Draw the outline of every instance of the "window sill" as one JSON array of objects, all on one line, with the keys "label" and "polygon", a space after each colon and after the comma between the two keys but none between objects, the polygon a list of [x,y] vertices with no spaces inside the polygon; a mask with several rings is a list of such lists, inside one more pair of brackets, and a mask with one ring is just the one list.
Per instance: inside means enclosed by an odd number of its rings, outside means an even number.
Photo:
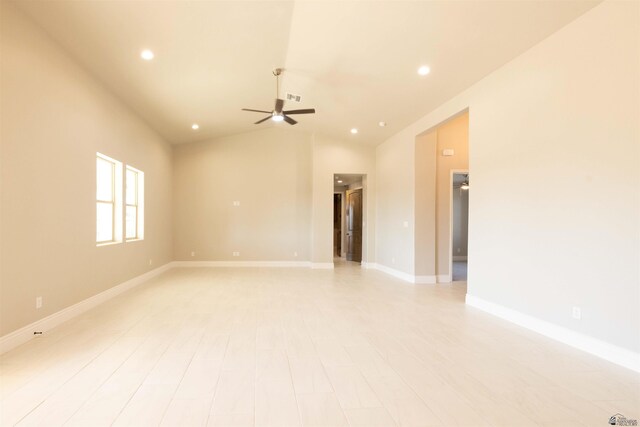
[{"label": "window sill", "polygon": [[110,242],[104,242],[98,243],[97,242],[96,247],[109,246],[120,244],[123,242],[119,241],[112,241]]},{"label": "window sill", "polygon": [[129,239],[125,240],[126,243],[133,242],[143,241],[145,239],[143,238],[137,238],[133,239]]}]

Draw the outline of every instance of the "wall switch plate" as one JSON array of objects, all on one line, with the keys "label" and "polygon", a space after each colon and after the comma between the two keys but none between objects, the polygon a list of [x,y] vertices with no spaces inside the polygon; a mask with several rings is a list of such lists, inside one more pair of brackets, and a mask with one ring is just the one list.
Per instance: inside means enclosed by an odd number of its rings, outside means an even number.
[{"label": "wall switch plate", "polygon": [[149,259],[149,264],[150,266],[153,265],[153,260],[151,259]]},{"label": "wall switch plate", "polygon": [[240,206],[240,201],[233,201],[233,206]]},{"label": "wall switch plate", "polygon": [[39,297],[36,297],[36,309],[40,309],[41,308],[43,304],[43,300],[41,296],[37,296]]},{"label": "wall switch plate", "polygon": [[295,256],[293,257],[297,257],[298,256],[298,252],[296,250],[293,255]]},{"label": "wall switch plate", "polygon": [[454,154],[454,150],[452,149],[445,149],[442,151],[442,155],[445,156],[453,156]]},{"label": "wall switch plate", "polygon": [[395,258],[392,258],[391,260],[392,264],[395,264]]},{"label": "wall switch plate", "polygon": [[579,307],[573,307],[572,312],[572,317],[577,320],[581,320],[581,308]]},{"label": "wall switch plate", "polygon": [[234,257],[236,257],[240,256],[240,252],[238,251],[234,251],[233,254]]},{"label": "wall switch plate", "polygon": [[195,251],[192,251],[191,253],[191,257],[195,257]]},{"label": "wall switch plate", "polygon": [[406,228],[408,228],[409,224],[408,221],[404,221],[403,223],[403,227]]}]

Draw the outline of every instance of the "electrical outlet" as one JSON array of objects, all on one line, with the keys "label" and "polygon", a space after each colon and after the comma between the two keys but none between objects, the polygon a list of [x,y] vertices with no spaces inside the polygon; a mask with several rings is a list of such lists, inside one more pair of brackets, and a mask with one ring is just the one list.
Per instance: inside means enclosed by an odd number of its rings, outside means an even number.
[{"label": "electrical outlet", "polygon": [[233,254],[234,257],[238,257],[240,256],[240,252],[238,251],[234,251]]},{"label": "electrical outlet", "polygon": [[41,296],[37,296],[39,297],[36,297],[36,309],[40,309],[41,308],[43,304],[43,300]]},{"label": "electrical outlet", "polygon": [[191,257],[195,257],[195,251],[192,251],[191,253]]},{"label": "electrical outlet", "polygon": [[296,250],[293,255],[295,256],[293,257],[297,257],[298,256],[298,252]]},{"label": "electrical outlet", "polygon": [[577,320],[581,320],[581,309],[580,307],[576,307],[574,306],[572,310],[572,317]]}]

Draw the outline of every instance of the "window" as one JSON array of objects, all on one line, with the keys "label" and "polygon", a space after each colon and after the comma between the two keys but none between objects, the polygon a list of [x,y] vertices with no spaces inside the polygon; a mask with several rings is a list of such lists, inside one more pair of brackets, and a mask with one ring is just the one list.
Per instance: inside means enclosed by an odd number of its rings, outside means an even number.
[{"label": "window", "polygon": [[96,163],[96,182],[97,186],[96,195],[96,240],[97,244],[117,243],[122,241],[122,163],[101,154],[97,152]]},{"label": "window", "polygon": [[126,240],[138,240],[143,239],[144,235],[144,173],[141,171],[130,166],[126,166],[126,196],[125,219],[125,236]]}]

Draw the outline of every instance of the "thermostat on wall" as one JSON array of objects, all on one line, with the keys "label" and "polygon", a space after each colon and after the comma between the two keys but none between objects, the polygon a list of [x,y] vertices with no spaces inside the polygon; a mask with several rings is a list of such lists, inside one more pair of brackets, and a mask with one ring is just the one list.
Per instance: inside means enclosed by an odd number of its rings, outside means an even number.
[{"label": "thermostat on wall", "polygon": [[454,150],[452,149],[445,149],[442,151],[442,155],[445,156],[453,156],[454,154]]}]

